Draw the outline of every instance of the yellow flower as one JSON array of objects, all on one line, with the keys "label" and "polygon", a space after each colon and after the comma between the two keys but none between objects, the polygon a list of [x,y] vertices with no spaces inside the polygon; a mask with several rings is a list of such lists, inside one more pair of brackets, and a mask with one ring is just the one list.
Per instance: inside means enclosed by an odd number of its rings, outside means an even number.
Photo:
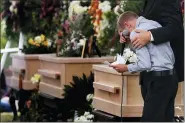
[{"label": "yellow flower", "polygon": [[34,74],[31,78],[31,80],[33,84],[38,83],[40,82],[41,76],[40,74]]},{"label": "yellow flower", "polygon": [[45,39],[45,37],[42,33],[41,35],[40,38],[41,36],[41,41],[44,41]]},{"label": "yellow flower", "polygon": [[32,38],[31,37],[28,41],[29,44],[33,44],[33,42],[34,42]]},{"label": "yellow flower", "polygon": [[34,77],[39,80],[41,77],[41,75],[39,74],[35,74]]},{"label": "yellow flower", "polygon": [[43,45],[47,47],[48,45],[48,41],[47,40],[43,42]]},{"label": "yellow flower", "polygon": [[34,41],[30,44],[32,45],[35,45],[36,43]]},{"label": "yellow flower", "polygon": [[35,46],[40,47],[40,44],[37,44],[36,42]]},{"label": "yellow flower", "polygon": [[34,40],[35,40],[35,42],[40,44],[41,42],[41,36],[36,36]]}]

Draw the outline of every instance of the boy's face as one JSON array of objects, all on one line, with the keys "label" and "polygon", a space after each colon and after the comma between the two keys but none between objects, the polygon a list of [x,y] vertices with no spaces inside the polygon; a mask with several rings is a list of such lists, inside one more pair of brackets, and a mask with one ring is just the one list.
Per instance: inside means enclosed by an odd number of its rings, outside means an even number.
[{"label": "boy's face", "polygon": [[125,27],[123,28],[129,31],[130,32],[131,32],[135,29],[136,23],[136,19],[134,18],[135,19],[131,19],[124,22],[121,22],[121,25]]}]

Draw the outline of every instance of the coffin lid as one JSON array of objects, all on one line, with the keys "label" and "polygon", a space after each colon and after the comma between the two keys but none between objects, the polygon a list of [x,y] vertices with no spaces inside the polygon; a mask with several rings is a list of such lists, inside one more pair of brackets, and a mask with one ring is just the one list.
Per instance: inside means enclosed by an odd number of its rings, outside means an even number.
[{"label": "coffin lid", "polygon": [[95,57],[89,58],[73,57],[56,57],[56,55],[52,55],[54,54],[51,55],[39,56],[39,59],[42,61],[46,61],[56,63],[103,63],[106,59],[106,61],[113,62],[114,58],[112,56],[102,57]]}]

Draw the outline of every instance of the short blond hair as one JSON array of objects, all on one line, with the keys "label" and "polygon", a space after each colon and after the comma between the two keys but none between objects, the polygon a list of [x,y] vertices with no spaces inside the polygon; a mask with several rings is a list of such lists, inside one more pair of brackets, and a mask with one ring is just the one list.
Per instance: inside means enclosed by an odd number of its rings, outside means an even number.
[{"label": "short blond hair", "polygon": [[123,13],[119,16],[119,17],[117,21],[117,26],[118,32],[120,30],[124,30],[124,28],[122,27],[120,27],[121,22],[124,22],[134,18],[138,18],[138,15],[135,13],[131,11],[127,11]]}]

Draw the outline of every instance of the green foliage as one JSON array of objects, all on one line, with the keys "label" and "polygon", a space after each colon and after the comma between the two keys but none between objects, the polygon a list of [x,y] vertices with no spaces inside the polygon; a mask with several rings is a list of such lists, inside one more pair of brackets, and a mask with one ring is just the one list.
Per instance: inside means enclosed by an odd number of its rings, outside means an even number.
[{"label": "green foliage", "polygon": [[89,14],[87,14],[84,16],[84,20],[86,21],[81,21],[85,24],[84,25],[82,28],[83,32],[82,30],[82,34],[86,37],[89,37],[93,35],[94,33],[93,26],[91,22],[93,20],[91,19]]},{"label": "green foliage", "polygon": [[104,30],[102,30],[100,34],[102,35],[98,38],[98,44],[101,49],[106,49],[108,45],[110,42],[110,41],[113,37],[116,31],[116,28],[117,16],[114,12],[110,11],[112,12],[108,12],[104,14],[105,18],[107,19],[108,23],[109,27],[108,25]]},{"label": "green foliage", "polygon": [[79,48],[75,50],[74,50],[71,48],[70,50],[66,50],[63,54],[62,56],[67,57],[80,57],[82,52],[82,47]]},{"label": "green foliage", "polygon": [[23,117],[23,121],[30,122],[37,122],[42,121],[43,109],[43,107],[41,99],[40,100],[39,95],[37,91],[33,92],[33,93],[29,101],[31,102],[31,104],[29,108],[26,104],[26,106],[24,110],[26,111],[26,113]]},{"label": "green foliage", "polygon": [[112,8],[116,7],[118,3],[117,0],[109,0],[110,4],[111,2],[111,6]]},{"label": "green foliage", "polygon": [[68,112],[73,112],[72,114],[67,117],[73,117],[75,109],[78,113],[80,115],[84,114],[85,111],[90,111],[93,109],[90,106],[89,102],[86,99],[87,95],[90,94],[94,93],[93,85],[94,79],[94,74],[91,73],[89,77],[87,78],[83,73],[83,77],[82,78],[76,77],[78,76],[73,76],[73,82],[70,83],[70,85],[65,85],[64,88],[64,95],[63,93],[65,103],[62,107],[62,110],[67,112],[64,113],[67,114],[71,114]]},{"label": "green foliage", "polygon": [[73,32],[73,37],[78,38],[80,34],[84,35],[86,37],[91,37],[89,36],[93,35],[94,31],[93,30],[93,26],[91,22],[91,19],[89,14],[85,13],[86,14],[76,15],[76,19],[74,21],[70,21],[70,28]]},{"label": "green foliage", "polygon": [[144,2],[146,0],[126,0],[122,9],[125,11],[132,11],[138,13],[140,13],[143,8]]},{"label": "green foliage", "polygon": [[57,50],[54,49],[56,48],[51,47],[39,46],[41,47],[31,46],[25,46],[24,44],[24,47],[22,51],[23,53],[28,54],[45,54],[52,53]]},{"label": "green foliage", "polygon": [[1,21],[1,33],[0,31],[1,39],[0,37],[1,43],[1,49],[4,49],[7,41],[7,38],[5,34],[5,27],[6,29],[5,24],[2,19]]}]

